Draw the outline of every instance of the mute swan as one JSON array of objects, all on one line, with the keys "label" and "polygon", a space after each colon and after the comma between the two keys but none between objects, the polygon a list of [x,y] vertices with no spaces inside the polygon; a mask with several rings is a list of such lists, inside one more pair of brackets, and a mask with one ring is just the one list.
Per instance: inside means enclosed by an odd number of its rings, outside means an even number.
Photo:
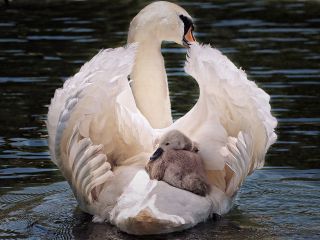
[{"label": "mute swan", "polygon": [[[131,22],[126,47],[102,50],[81,68],[77,74],[67,80],[61,89],[57,89],[49,107],[47,125],[49,137],[49,146],[53,162],[57,165],[69,183],[82,210],[93,215],[93,221],[97,222],[108,221],[127,233],[136,234],[154,234],[171,232],[189,228],[208,218],[214,213],[223,214],[229,211],[237,191],[247,175],[251,174],[255,169],[263,166],[265,155],[269,147],[277,139],[274,130],[278,121],[270,114],[269,95],[248,80],[244,72],[236,68],[232,62],[217,50],[209,46],[196,43],[192,34],[193,26],[191,17],[184,9],[172,3],[164,2],[155,2],[142,9]],[[204,197],[173,187],[162,181],[150,180],[145,170],[145,166],[157,143],[162,134],[173,129],[179,130],[197,142],[201,150],[199,153],[205,164],[206,172],[211,188],[210,194]],[[160,46],[163,40],[173,41],[181,45],[190,45],[185,71],[197,81],[200,89],[200,96],[194,107],[183,117],[172,123],[167,80]],[[126,77],[130,74],[133,80],[131,88]]]}]

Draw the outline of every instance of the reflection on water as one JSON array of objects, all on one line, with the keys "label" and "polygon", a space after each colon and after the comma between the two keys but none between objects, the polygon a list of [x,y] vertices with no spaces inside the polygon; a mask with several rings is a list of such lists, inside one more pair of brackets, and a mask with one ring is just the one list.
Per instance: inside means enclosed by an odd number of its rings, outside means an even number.
[{"label": "reflection on water", "polygon": [[[195,18],[198,41],[209,43],[220,49],[239,66],[243,67],[249,75],[253,79],[270,94],[274,113],[279,121],[279,140],[272,148],[267,157],[266,166],[293,166],[301,170],[290,168],[267,168],[257,172],[247,180],[233,211],[218,222],[211,221],[191,230],[168,236],[176,239],[187,238],[192,239],[199,238],[210,239],[214,236],[226,239],[232,239],[240,235],[249,238],[261,237],[299,238],[316,236],[320,222],[319,210],[320,154],[319,146],[320,124],[319,97],[320,93],[320,3],[316,1],[233,1],[208,2],[185,1],[180,2]],[[109,236],[116,238],[130,238],[107,224],[90,224],[90,216],[80,212],[68,187],[54,165],[50,161],[46,140],[47,134],[44,122],[48,105],[55,89],[61,86],[65,79],[76,72],[82,64],[96,54],[100,48],[113,47],[125,44],[128,25],[131,18],[148,2],[139,0],[103,1],[34,1],[14,0],[9,7],[1,6],[0,23],[0,183],[0,238],[31,237],[43,236],[50,239],[54,237]],[[166,61],[174,117],[178,118],[191,108],[198,96],[197,84],[183,72],[185,50],[165,42],[163,51]]]}]

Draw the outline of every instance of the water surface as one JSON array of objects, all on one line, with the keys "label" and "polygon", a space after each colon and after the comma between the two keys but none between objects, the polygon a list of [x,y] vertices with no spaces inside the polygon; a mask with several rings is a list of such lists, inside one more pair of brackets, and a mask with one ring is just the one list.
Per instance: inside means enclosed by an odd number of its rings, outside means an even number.
[{"label": "water surface", "polygon": [[[233,210],[219,221],[210,221],[190,230],[166,236],[171,239],[230,239],[241,238],[287,239],[320,238],[320,161],[319,157],[320,113],[319,109],[320,91],[320,3],[316,1],[232,1],[183,1],[179,2],[196,20],[196,37],[201,42],[209,43],[218,48],[240,67],[246,70],[250,78],[270,94],[273,111],[279,122],[277,130],[279,138],[267,155],[265,168],[256,172],[248,178],[240,193]],[[149,1],[40,1],[15,0],[7,7],[1,6],[0,23],[0,209],[0,238],[49,238],[96,238],[131,239],[108,224],[92,224],[90,216],[79,210],[70,190],[57,168],[51,163],[46,140],[47,134],[45,123],[47,108],[55,89],[61,86],[66,78],[73,74],[102,48],[115,47],[125,44],[128,25],[131,18]],[[174,117],[178,118],[190,109],[197,99],[198,89],[194,81],[183,72],[185,50],[173,44],[165,43],[163,47],[167,70]]]}]

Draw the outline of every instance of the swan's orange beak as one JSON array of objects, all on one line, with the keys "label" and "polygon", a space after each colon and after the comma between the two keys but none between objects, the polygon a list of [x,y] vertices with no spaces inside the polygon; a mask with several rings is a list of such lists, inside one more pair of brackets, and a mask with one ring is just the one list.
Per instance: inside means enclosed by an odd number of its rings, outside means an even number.
[{"label": "swan's orange beak", "polygon": [[184,36],[183,40],[183,44],[185,47],[189,47],[190,44],[196,42],[196,40],[194,36],[193,35],[193,31],[192,27],[190,27],[186,34]]}]

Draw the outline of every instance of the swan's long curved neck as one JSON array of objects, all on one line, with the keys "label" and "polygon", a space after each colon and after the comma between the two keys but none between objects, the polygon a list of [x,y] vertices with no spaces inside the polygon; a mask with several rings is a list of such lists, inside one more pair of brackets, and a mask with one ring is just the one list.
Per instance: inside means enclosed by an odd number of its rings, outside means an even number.
[{"label": "swan's long curved neck", "polygon": [[135,63],[132,73],[132,90],[138,108],[141,112],[148,120],[153,128],[162,128],[167,127],[172,124],[171,107],[166,73],[165,69],[163,56],[161,54],[161,41],[150,40],[143,42],[139,42],[138,49],[136,56]]}]

